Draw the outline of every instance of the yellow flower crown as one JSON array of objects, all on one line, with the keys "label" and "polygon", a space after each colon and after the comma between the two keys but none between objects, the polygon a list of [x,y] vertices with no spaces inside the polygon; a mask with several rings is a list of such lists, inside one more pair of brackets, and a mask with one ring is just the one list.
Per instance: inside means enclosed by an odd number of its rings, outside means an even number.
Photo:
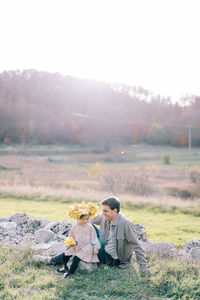
[{"label": "yellow flower crown", "polygon": [[83,202],[80,204],[77,203],[70,207],[68,213],[71,218],[75,219],[79,219],[81,216],[82,215],[89,215],[90,217],[94,217],[98,212],[98,208],[97,204],[92,203],[88,203],[86,204]]}]

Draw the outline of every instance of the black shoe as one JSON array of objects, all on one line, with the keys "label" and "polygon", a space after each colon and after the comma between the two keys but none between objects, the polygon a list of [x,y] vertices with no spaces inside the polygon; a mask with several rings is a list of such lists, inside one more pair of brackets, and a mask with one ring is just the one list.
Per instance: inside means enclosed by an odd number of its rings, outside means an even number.
[{"label": "black shoe", "polygon": [[66,273],[68,271],[68,267],[67,266],[63,266],[62,268],[57,269],[57,272],[62,273]]},{"label": "black shoe", "polygon": [[119,259],[114,259],[113,266],[115,266],[115,267],[120,265],[120,263]]},{"label": "black shoe", "polygon": [[72,274],[71,274],[67,272],[65,274],[64,272],[63,278],[72,278]]}]

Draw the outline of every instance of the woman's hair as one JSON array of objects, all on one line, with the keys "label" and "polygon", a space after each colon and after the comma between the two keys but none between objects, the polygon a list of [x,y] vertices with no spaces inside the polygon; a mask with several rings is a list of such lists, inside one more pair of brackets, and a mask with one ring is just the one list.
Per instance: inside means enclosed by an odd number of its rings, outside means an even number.
[{"label": "woman's hair", "polygon": [[109,198],[102,200],[101,204],[104,205],[106,205],[110,207],[110,209],[114,210],[116,207],[117,211],[117,214],[120,210],[120,203],[118,199],[114,197],[110,197],[112,198]]}]

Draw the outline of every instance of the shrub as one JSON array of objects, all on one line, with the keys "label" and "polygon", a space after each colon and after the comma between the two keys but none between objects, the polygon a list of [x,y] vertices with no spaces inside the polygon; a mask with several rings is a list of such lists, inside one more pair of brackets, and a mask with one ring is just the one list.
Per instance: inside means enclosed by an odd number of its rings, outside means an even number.
[{"label": "shrub", "polygon": [[186,199],[192,199],[199,198],[200,196],[200,189],[199,185],[194,185],[196,186],[184,186],[186,187],[178,186],[169,186],[165,188],[169,195],[173,196],[174,197],[178,197]]},{"label": "shrub", "polygon": [[184,129],[182,129],[180,130],[174,134],[171,140],[171,144],[172,146],[183,147],[187,145],[188,145],[188,134],[186,130]]},{"label": "shrub", "polygon": [[169,134],[167,132],[163,127],[158,124],[155,124],[151,126],[147,134],[147,136],[146,138],[148,143],[154,145],[165,144],[169,143],[170,137],[169,139]]},{"label": "shrub", "polygon": [[150,179],[151,175],[156,171],[158,170],[156,166],[154,165],[149,165],[142,169],[136,168],[123,169],[119,170],[114,169],[103,172],[101,177],[100,178],[100,183],[102,188],[113,193],[128,193],[140,195],[147,195],[152,193],[153,191],[152,185]]},{"label": "shrub", "polygon": [[4,144],[5,143],[9,145],[12,145],[13,144],[12,140],[8,137],[7,136],[4,140]]},{"label": "shrub", "polygon": [[165,154],[163,157],[163,163],[169,165],[171,162],[171,155],[169,154]]},{"label": "shrub", "polygon": [[196,183],[200,182],[200,170],[195,167],[193,167],[188,170],[189,176],[191,182]]},{"label": "shrub", "polygon": [[93,178],[97,178],[102,174],[103,170],[103,169],[100,163],[97,162],[92,168],[92,169],[89,170],[88,175],[88,176]]}]

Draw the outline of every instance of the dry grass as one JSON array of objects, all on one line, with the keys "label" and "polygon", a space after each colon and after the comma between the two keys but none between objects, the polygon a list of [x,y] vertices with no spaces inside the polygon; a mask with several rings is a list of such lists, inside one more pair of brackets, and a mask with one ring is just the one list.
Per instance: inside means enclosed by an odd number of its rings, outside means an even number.
[{"label": "dry grass", "polygon": [[[63,187],[58,189],[47,186],[42,186],[20,185],[21,184],[13,185],[4,185],[6,184],[0,186],[0,193],[4,195],[10,196],[15,195],[16,197],[40,199],[43,198],[54,198],[61,199],[64,201],[70,201],[83,199],[91,201],[96,201],[98,202],[107,197],[111,196],[111,193],[103,191],[87,188],[83,189],[83,187],[77,188],[76,189]],[[144,204],[152,204],[156,206],[160,206],[168,208],[172,207],[185,208],[189,207],[192,208],[196,208],[200,207],[200,199],[193,200],[189,199],[184,199],[165,195],[159,196],[147,196],[149,197],[136,196],[128,194],[115,194],[120,199],[121,203]]]},{"label": "dry grass", "polygon": [[[9,155],[0,155],[0,193],[7,195],[16,195],[19,197],[32,197],[36,198],[47,197],[60,198],[67,201],[73,199],[100,200],[112,194],[120,198],[121,202],[151,204],[169,207],[171,206],[184,207],[200,207],[200,201],[198,198],[199,189],[196,183],[191,183],[187,167],[158,166],[156,172],[152,172],[151,177],[141,176],[137,175],[145,175],[144,171],[144,167],[152,164],[152,161],[147,160],[145,165],[136,165],[132,162],[124,164],[112,163],[105,163],[105,159],[108,154],[96,153],[71,154],[67,155],[62,153],[58,155],[33,155],[33,156],[17,154],[17,149],[11,149]],[[102,160],[101,165],[104,170],[108,173],[118,174],[120,179],[116,184],[117,189],[111,190],[103,188],[99,181],[99,178],[92,178],[88,173],[98,160]],[[121,179],[125,178],[126,185],[134,181],[129,170],[135,168],[135,177],[138,180],[137,185],[144,186],[148,178],[148,185],[155,193],[141,196],[134,194],[134,187],[131,191],[131,185],[129,190],[117,186],[123,183]],[[184,199],[180,198],[182,190],[188,191],[197,195],[194,200],[188,199]],[[64,148],[58,150],[54,146],[53,151],[64,151]],[[144,153],[140,153],[141,159],[144,159]],[[120,153],[116,152],[115,159]],[[45,153],[45,147],[41,149]],[[148,154],[152,160],[150,151]],[[135,157],[140,154],[134,153]],[[169,196],[168,191],[173,196]],[[106,183],[106,177],[103,182]]]}]

